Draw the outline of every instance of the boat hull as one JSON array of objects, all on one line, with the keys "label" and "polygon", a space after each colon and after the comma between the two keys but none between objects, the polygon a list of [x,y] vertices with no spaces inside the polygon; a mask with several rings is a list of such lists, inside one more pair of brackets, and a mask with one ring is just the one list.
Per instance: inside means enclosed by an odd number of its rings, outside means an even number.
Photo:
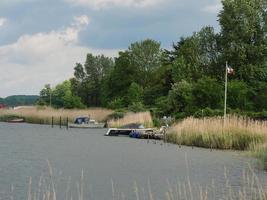
[{"label": "boat hull", "polygon": [[26,121],[24,119],[20,118],[18,119],[14,119],[6,121],[9,123],[23,123]]},{"label": "boat hull", "polygon": [[70,128],[82,128],[86,129],[91,128],[103,128],[105,127],[105,123],[90,124],[79,124],[69,123],[68,126]]}]

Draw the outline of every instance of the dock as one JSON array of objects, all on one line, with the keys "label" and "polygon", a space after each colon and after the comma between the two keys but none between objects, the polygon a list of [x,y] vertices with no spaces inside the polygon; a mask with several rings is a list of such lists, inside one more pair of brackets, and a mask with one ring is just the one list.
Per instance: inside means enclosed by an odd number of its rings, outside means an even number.
[{"label": "dock", "polygon": [[149,128],[145,129],[140,129],[122,128],[110,128],[105,135],[108,136],[128,136],[133,138],[146,139],[162,139],[164,138],[164,134],[162,133],[158,133],[154,130],[156,129]]}]

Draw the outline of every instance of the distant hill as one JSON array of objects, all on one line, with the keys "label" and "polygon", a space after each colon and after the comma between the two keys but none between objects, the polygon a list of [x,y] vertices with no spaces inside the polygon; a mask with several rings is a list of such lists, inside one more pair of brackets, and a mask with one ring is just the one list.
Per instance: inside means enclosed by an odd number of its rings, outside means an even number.
[{"label": "distant hill", "polygon": [[35,95],[12,95],[14,96],[9,96],[5,98],[0,98],[0,104],[5,104],[9,106],[13,106],[30,105],[34,105],[39,98],[39,96]]}]

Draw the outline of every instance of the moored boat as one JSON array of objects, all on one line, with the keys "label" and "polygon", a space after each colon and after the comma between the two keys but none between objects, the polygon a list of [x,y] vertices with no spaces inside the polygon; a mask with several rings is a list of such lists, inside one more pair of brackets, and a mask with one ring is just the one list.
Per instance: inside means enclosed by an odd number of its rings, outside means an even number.
[{"label": "moored boat", "polygon": [[68,123],[68,127],[71,128],[103,128],[105,127],[105,123],[100,123],[93,119],[91,119],[88,117],[77,117],[74,122],[75,123]]},{"label": "moored boat", "polygon": [[6,122],[11,123],[22,123],[26,121],[22,118],[16,118],[14,119],[9,120]]}]

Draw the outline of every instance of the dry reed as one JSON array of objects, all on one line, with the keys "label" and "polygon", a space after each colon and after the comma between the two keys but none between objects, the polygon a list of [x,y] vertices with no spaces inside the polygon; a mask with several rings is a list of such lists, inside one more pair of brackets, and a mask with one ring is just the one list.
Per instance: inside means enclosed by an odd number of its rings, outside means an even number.
[{"label": "dry reed", "polygon": [[153,123],[152,118],[150,112],[142,112],[138,113],[128,113],[121,119],[113,119],[109,121],[108,122],[108,126],[111,127],[120,127],[129,124],[134,123],[138,124],[142,124],[146,127],[153,127]]},{"label": "dry reed", "polygon": [[225,149],[246,150],[250,148],[254,145],[265,142],[267,138],[267,122],[261,121],[256,121],[246,118],[239,117],[235,116],[228,116],[225,121],[222,117],[207,118],[201,119],[192,118],[192,117],[186,119],[170,128],[168,132],[168,141],[182,145],[195,146],[209,148]]},{"label": "dry reed", "polygon": [[[178,200],[182,199],[189,200],[200,200],[223,199],[227,199],[246,200],[250,199],[261,200],[266,200],[267,196],[265,192],[265,188],[261,183],[259,179],[250,165],[248,170],[243,170],[241,179],[241,184],[238,188],[237,186],[233,187],[229,178],[229,171],[224,167],[224,182],[219,185],[213,180],[206,185],[200,185],[196,183],[191,181],[188,172],[188,179],[184,182],[178,182],[175,184],[171,184],[167,178],[167,190],[163,199],[170,200]],[[47,178],[41,177],[38,184],[37,191],[34,191],[32,187],[32,179],[31,176],[29,180],[28,193],[28,200],[54,200],[58,199],[59,195],[59,191],[56,191],[55,184],[55,178],[52,176],[51,167],[49,163],[49,175]],[[84,192],[84,174],[82,169],[80,181],[77,183],[77,187],[76,191],[70,191],[70,179],[68,180],[65,199],[76,199],[81,200],[88,199]],[[155,200],[154,195],[152,192],[152,186],[148,178],[148,186],[142,189],[142,194],[139,190],[138,184],[134,180],[134,191],[136,200],[144,199],[151,200]],[[120,188],[115,188],[113,180],[111,178],[111,188],[110,199],[114,200],[125,199],[129,196],[125,194],[118,189]],[[76,193],[75,197],[72,195]],[[133,197],[130,194],[129,197]]]},{"label": "dry reed", "polygon": [[101,108],[94,108],[78,110],[79,109],[55,109],[48,107],[39,107],[29,106],[26,106],[22,107],[18,107],[17,109],[9,110],[0,110],[0,116],[8,116],[8,115],[21,117],[25,118],[26,122],[33,123],[39,123],[41,122],[45,124],[49,124],[51,120],[52,115],[53,116],[56,124],[60,117],[65,121],[67,117],[71,122],[75,118],[79,116],[89,116],[94,119],[98,121],[102,121],[106,119],[108,115],[109,115],[114,111],[110,110]]}]

